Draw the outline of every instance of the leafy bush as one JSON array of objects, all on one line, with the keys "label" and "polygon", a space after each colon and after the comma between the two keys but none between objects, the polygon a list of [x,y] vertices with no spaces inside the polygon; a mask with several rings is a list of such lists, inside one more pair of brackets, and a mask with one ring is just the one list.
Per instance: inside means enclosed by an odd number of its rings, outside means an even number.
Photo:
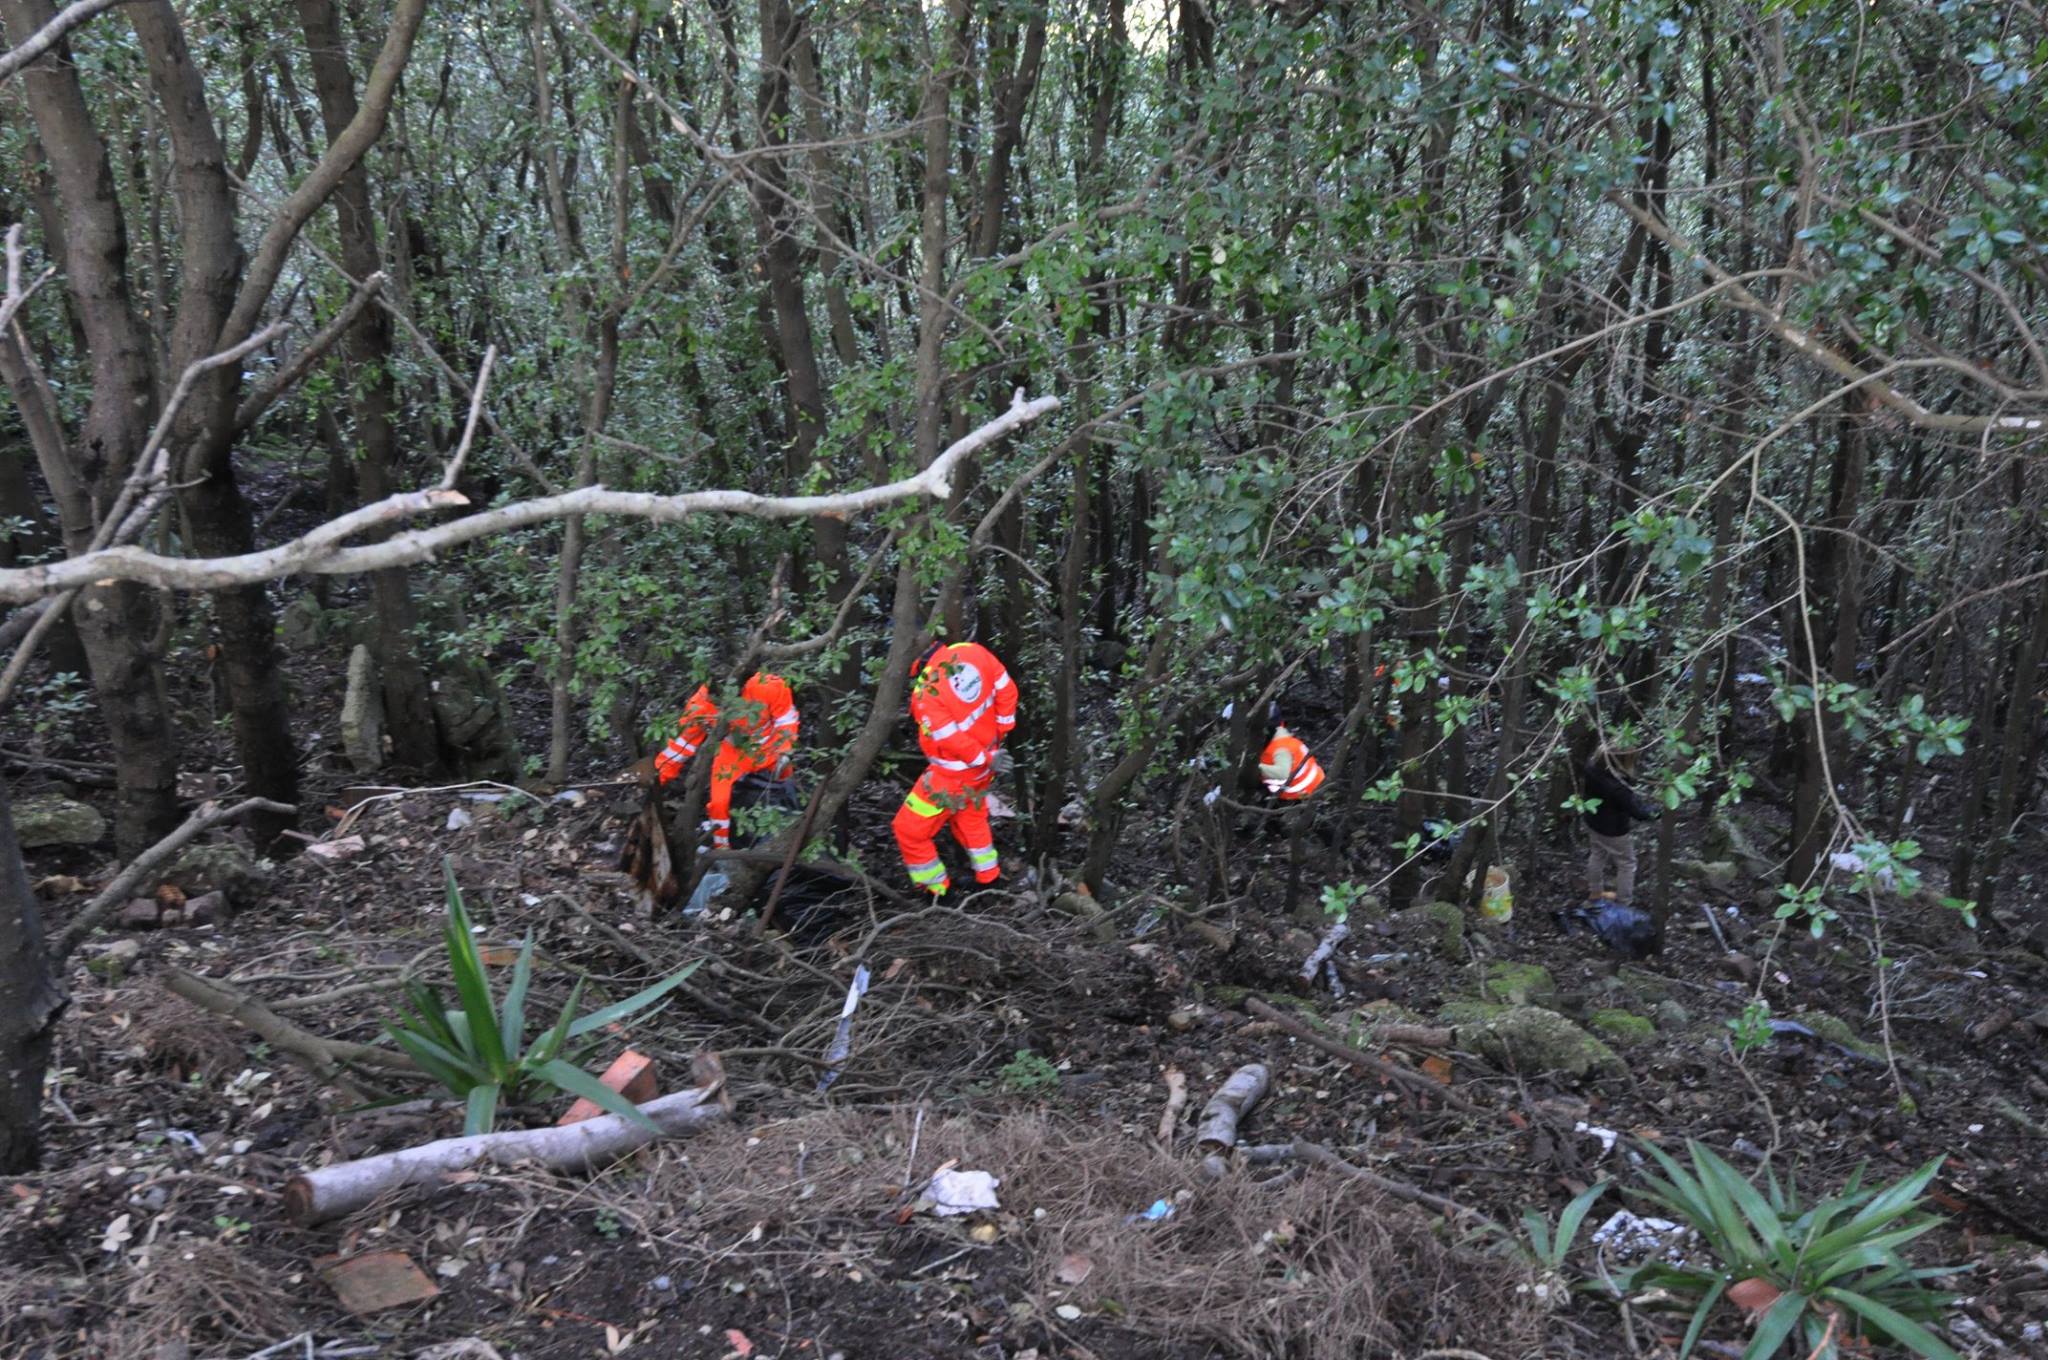
[{"label": "leafy bush", "polygon": [[1690,1354],[1717,1303],[1726,1297],[1752,1312],[1756,1328],[1743,1360],[1768,1360],[1797,1334],[1800,1355],[1836,1356],[1858,1335],[1893,1343],[1931,1360],[1956,1360],[1955,1353],[1928,1329],[1954,1297],[1924,1287],[1926,1282],[1954,1275],[1964,1267],[1911,1268],[1898,1250],[1942,1223],[1940,1218],[1921,1212],[1926,1187],[1942,1163],[1937,1158],[1888,1187],[1864,1188],[1860,1167],[1840,1193],[1808,1207],[1801,1204],[1796,1186],[1770,1175],[1761,1191],[1708,1148],[1690,1141],[1691,1170],[1654,1145],[1645,1147],[1666,1175],[1646,1175],[1643,1196],[1694,1230],[1711,1259],[1680,1265],[1656,1259],[1636,1267],[1621,1281],[1628,1291],[1659,1287],[1693,1304],[1693,1315],[1679,1355]]},{"label": "leafy bush", "polygon": [[620,1002],[577,1017],[584,981],[579,978],[555,1023],[529,1047],[526,1041],[526,1001],[532,973],[533,937],[530,931],[521,946],[501,1005],[495,998],[452,867],[446,864],[447,916],[443,936],[459,1005],[445,1008],[438,994],[417,980],[408,983],[400,1020],[385,1024],[385,1031],[429,1076],[467,1103],[465,1134],[490,1132],[501,1100],[516,1102],[536,1087],[556,1089],[648,1126],[653,1124],[631,1103],[590,1075],[581,1065],[595,1044],[574,1041],[658,1002],[695,971],[696,963]]}]

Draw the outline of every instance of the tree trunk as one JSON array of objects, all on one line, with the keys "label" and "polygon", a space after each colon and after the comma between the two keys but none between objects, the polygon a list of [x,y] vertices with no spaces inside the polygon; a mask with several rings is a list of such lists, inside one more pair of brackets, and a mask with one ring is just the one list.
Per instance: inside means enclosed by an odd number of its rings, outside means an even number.
[{"label": "tree trunk", "polygon": [[17,1174],[36,1169],[41,1153],[40,1120],[44,1081],[57,1022],[69,998],[47,955],[38,905],[28,882],[13,822],[6,781],[0,779],[0,1174]]},{"label": "tree trunk", "polygon": [[[371,573],[377,627],[374,642],[392,756],[400,764],[429,774],[442,769],[443,761],[426,676],[412,639],[417,620],[408,568],[398,567]],[[365,307],[345,338],[360,451],[358,490],[363,505],[380,500],[398,490],[397,390],[392,367],[392,322],[384,308]],[[347,55],[348,47],[333,0],[297,0],[322,121],[330,146],[340,137],[358,113],[355,82]],[[343,268],[359,282],[381,268],[369,173],[360,160],[340,179],[335,202]]]}]

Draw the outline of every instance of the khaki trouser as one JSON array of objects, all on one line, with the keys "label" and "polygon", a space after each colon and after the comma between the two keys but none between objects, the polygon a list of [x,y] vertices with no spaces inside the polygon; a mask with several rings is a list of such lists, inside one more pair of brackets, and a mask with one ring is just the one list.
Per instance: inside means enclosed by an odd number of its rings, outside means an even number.
[{"label": "khaki trouser", "polygon": [[1590,845],[1588,857],[1587,880],[1589,893],[1596,897],[1604,891],[1607,867],[1612,864],[1615,879],[1614,892],[1617,900],[1624,903],[1632,902],[1637,862],[1635,849],[1630,835],[1611,836],[1589,831]]}]

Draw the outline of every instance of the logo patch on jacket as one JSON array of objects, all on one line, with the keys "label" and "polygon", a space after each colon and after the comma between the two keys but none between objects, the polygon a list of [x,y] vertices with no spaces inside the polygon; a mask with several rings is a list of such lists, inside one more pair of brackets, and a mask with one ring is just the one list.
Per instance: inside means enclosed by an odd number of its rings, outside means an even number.
[{"label": "logo patch on jacket", "polygon": [[978,670],[970,664],[960,663],[949,668],[949,684],[953,692],[961,702],[971,704],[980,698],[983,688],[983,680]]}]

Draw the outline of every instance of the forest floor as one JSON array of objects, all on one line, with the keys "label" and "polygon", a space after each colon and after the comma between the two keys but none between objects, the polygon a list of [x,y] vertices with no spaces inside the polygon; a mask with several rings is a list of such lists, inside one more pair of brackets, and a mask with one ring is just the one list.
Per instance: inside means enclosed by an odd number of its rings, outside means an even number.
[{"label": "forest floor", "polygon": [[[759,939],[748,920],[641,915],[613,861],[634,797],[614,792],[550,801],[492,788],[459,788],[371,801],[341,829],[365,839],[353,856],[283,858],[258,894],[221,925],[96,935],[73,962],[42,1172],[9,1180],[0,1203],[0,1353],[11,1357],[474,1356],[583,1356],[825,1357],[1608,1356],[1669,1354],[1684,1319],[1618,1309],[1596,1290],[1560,1297],[1500,1245],[1322,1167],[1286,1162],[1206,1180],[1191,1145],[1200,1106],[1242,1063],[1266,1063],[1273,1085],[1241,1129],[1248,1144],[1313,1140],[1352,1164],[1511,1224],[1527,1206],[1551,1216],[1590,1182],[1635,1175],[1637,1143],[1702,1140],[1748,1170],[1765,1156],[1814,1194],[1836,1188],[1860,1162],[1885,1179],[1942,1155],[1934,1197],[1949,1223],[1916,1247],[1924,1261],[1969,1262],[1949,1335],[1965,1355],[2048,1355],[2048,1068],[2042,1041],[2048,962],[1920,912],[1888,914],[1882,1011],[1867,921],[1848,907],[1825,943],[1780,934],[1747,894],[1683,886],[1662,954],[1625,964],[1546,918],[1576,893],[1572,849],[1519,869],[1514,931],[1361,911],[1338,955],[1346,995],[1301,985],[1297,971],[1321,924],[1314,888],[1342,871],[1319,863],[1293,917],[1275,907],[1286,879],[1285,842],[1245,841],[1238,897],[1177,913],[1163,822],[1133,824],[1098,922],[1055,910],[1051,886],[1010,884],[928,906],[877,882],[822,900],[810,881],[776,913],[798,930]],[[518,1167],[462,1175],[316,1228],[289,1223],[279,1193],[296,1170],[457,1132],[459,1113],[379,1115],[234,1025],[169,994],[159,979],[172,966],[231,981],[318,1035],[369,1042],[392,1011],[377,987],[413,967],[439,986],[445,856],[491,943],[534,935],[542,958],[530,1013],[549,1016],[581,975],[594,1006],[701,958],[693,983],[722,1008],[683,998],[628,1034],[678,1090],[698,1049],[721,1052],[737,1107],[729,1120],[584,1177]],[[1603,1030],[1617,1053],[1576,1077],[1516,1060],[1380,1043],[1379,1023],[1472,1023],[1508,993]],[[402,1250],[439,1286],[430,1300],[356,1317],[324,1282],[325,1257]],[[1250,1008],[1259,1001],[1447,1085],[1421,1097],[1301,1041]],[[29,862],[59,925],[111,869],[100,854],[48,849]],[[1000,1177],[997,1212],[940,1219],[918,1193],[948,1163]],[[1759,979],[1776,1015],[1813,1029],[1736,1059],[1729,1027]],[[826,1095],[816,1081],[856,960],[873,968],[843,1072]],[[884,829],[901,788],[878,777],[853,808],[853,824]],[[1157,1143],[1169,1068],[1185,1075],[1189,1099],[1170,1148]],[[1708,1330],[1707,1354],[1738,1355],[1746,1329],[1732,1307]],[[360,801],[334,773],[312,791],[336,816]],[[883,830],[859,847],[895,883]],[[551,1123],[554,1106],[508,1117]],[[1349,870],[1372,867],[1362,837]]]}]

